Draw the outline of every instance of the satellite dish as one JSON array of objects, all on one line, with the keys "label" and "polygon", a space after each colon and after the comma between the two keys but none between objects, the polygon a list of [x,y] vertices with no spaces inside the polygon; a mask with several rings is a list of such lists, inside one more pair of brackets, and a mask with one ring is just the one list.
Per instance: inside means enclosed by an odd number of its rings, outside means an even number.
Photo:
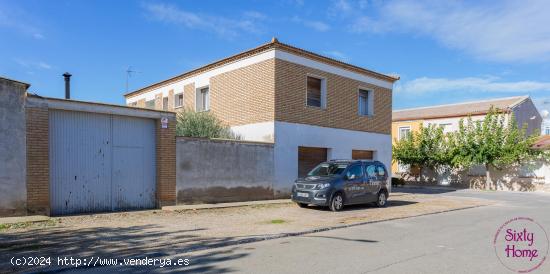
[{"label": "satellite dish", "polygon": [[549,117],[550,112],[548,110],[544,110],[540,112],[542,113],[541,114],[542,118],[544,118],[544,119]]}]

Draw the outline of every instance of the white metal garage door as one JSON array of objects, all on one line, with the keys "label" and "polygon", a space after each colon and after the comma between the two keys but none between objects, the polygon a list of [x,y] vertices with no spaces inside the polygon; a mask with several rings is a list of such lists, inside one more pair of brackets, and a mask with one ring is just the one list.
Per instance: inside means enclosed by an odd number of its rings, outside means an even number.
[{"label": "white metal garage door", "polygon": [[73,111],[50,110],[49,134],[50,150],[50,191],[51,211],[52,215],[59,215],[79,213],[151,208],[155,207],[156,166],[155,149],[155,120],[140,118]]}]

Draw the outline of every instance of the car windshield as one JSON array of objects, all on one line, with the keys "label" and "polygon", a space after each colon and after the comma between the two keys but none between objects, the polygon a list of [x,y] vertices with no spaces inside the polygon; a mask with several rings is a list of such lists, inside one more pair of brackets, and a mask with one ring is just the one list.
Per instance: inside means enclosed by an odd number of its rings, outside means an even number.
[{"label": "car windshield", "polygon": [[327,176],[338,175],[342,173],[346,168],[348,164],[336,163],[321,163],[308,173],[307,176]]}]

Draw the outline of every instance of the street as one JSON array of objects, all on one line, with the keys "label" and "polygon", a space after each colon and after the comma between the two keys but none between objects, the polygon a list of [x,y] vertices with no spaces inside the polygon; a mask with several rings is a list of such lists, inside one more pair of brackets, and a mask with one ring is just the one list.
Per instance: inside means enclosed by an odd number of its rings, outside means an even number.
[{"label": "street", "polygon": [[[111,271],[176,272],[184,270],[199,273],[220,273],[224,272],[247,273],[505,273],[509,272],[498,260],[493,249],[492,240],[499,226],[511,218],[521,216],[531,217],[550,231],[550,195],[541,193],[487,192],[467,190],[447,191],[413,190],[440,196],[476,197],[499,201],[496,205],[363,225],[301,236],[277,239],[186,254],[179,254],[171,258],[188,258],[191,264],[180,269],[170,266],[150,268],[138,267],[97,268],[79,269],[91,273]],[[533,273],[549,273],[550,263],[546,262]]]}]

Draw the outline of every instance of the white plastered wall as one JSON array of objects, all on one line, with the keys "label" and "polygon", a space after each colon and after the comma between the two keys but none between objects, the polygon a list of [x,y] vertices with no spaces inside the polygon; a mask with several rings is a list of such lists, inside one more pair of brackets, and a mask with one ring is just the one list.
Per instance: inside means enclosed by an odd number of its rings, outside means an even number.
[{"label": "white plastered wall", "polygon": [[329,148],[329,152],[328,159],[351,159],[353,149],[360,150],[375,150],[374,159],[384,163],[390,172],[391,162],[391,154],[392,142],[390,134],[383,134],[349,130],[323,127],[308,125],[283,122],[275,122],[275,181],[274,186],[275,190],[284,193],[290,191],[292,185],[298,174],[298,146]]}]

